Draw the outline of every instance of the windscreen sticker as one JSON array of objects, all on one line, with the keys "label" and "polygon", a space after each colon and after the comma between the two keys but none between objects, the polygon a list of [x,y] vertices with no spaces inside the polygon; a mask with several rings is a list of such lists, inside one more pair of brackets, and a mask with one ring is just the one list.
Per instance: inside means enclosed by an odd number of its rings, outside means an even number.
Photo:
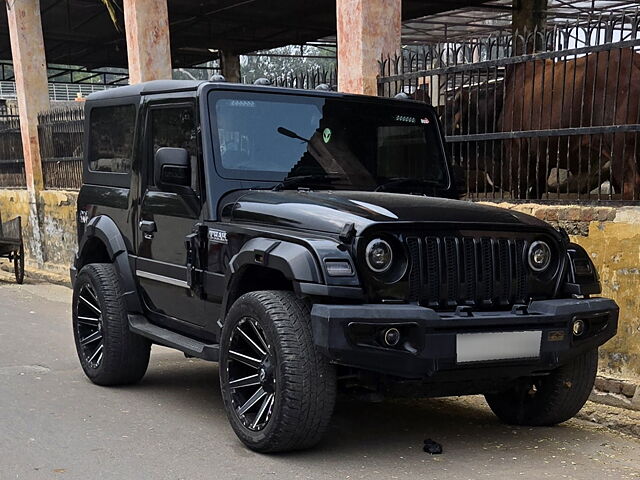
[{"label": "windscreen sticker", "polygon": [[329,128],[325,128],[323,132],[323,139],[324,143],[329,143],[331,139],[332,133],[332,132]]},{"label": "windscreen sticker", "polygon": [[430,122],[429,118],[422,118],[421,121],[422,124],[429,124]]}]

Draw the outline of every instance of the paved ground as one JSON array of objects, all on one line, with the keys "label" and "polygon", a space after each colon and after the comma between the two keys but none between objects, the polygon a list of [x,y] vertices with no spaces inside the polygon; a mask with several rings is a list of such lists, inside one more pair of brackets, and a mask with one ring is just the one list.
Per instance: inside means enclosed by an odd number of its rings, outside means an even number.
[{"label": "paved ground", "polygon": [[[85,379],[75,356],[70,325],[69,288],[46,284],[14,285],[8,275],[0,274],[0,479],[286,479],[290,478],[365,479],[436,479],[539,479],[543,478],[612,479],[640,478],[640,442],[577,419],[558,427],[536,429],[507,427],[499,424],[480,398],[378,403],[340,402],[325,442],[313,451],[267,457],[244,449],[228,426],[222,407],[216,365],[184,358],[181,354],[156,346],[146,378],[137,387],[105,388],[94,386]],[[422,443],[427,436],[443,444],[444,455],[432,456],[422,452]]]}]

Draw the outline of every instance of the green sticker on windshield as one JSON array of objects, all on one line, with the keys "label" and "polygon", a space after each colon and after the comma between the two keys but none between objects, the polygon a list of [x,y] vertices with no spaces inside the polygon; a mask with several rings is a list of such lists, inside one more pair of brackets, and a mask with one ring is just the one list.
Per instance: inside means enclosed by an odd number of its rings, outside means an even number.
[{"label": "green sticker on windshield", "polygon": [[325,128],[323,132],[323,139],[325,143],[329,143],[329,142],[331,139],[332,133],[330,129],[329,128]]}]

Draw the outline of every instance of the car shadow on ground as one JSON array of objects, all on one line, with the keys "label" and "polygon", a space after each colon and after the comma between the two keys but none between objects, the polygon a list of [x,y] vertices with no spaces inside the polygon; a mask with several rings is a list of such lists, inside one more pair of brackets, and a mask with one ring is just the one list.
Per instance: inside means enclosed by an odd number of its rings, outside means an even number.
[{"label": "car shadow on ground", "polygon": [[[419,399],[393,399],[378,403],[370,403],[344,398],[339,398],[331,424],[323,442],[316,448],[308,451],[290,453],[283,456],[293,461],[330,456],[361,458],[365,456],[403,458],[407,455],[420,455],[424,458],[436,458],[422,452],[423,441],[428,438],[443,444],[444,454],[440,457],[449,459],[460,453],[478,455],[481,461],[506,455],[510,458],[538,450],[541,454],[546,450],[550,457],[569,446],[586,439],[597,443],[600,432],[574,420],[559,426],[539,428],[517,427],[501,424],[492,413],[482,398],[477,396],[462,398]],[[198,360],[187,359],[168,351],[153,356],[149,371],[140,384],[130,388],[136,390],[136,395],[150,394],[155,400],[161,395],[169,404],[172,400],[181,403],[181,414],[205,415],[213,419],[212,429],[220,429],[216,422],[227,422],[219,390],[217,365]],[[234,435],[229,431],[218,434]]]}]

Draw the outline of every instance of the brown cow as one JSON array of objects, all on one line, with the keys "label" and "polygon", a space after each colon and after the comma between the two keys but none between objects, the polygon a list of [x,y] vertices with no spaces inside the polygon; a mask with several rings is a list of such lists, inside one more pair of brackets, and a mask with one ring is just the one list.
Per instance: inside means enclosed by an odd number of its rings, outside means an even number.
[{"label": "brown cow", "polygon": [[[504,84],[502,80],[482,84],[462,87],[457,90],[454,96],[447,100],[442,119],[445,130],[445,135],[464,135],[479,134],[495,132],[501,112],[504,93]],[[449,145],[452,159],[468,173],[468,179],[471,189],[477,191],[486,191],[494,188],[490,181],[490,177],[496,177],[496,165],[499,169],[501,154],[501,141],[489,140],[491,141],[476,141],[454,142]]]},{"label": "brown cow", "polygon": [[[557,62],[551,60],[522,63],[509,68],[506,75],[504,105],[500,116],[499,131],[520,131],[631,124],[638,123],[640,110],[640,55],[629,49],[621,49],[590,54],[576,59]],[[501,163],[501,178],[496,178],[496,183],[519,196],[540,197],[546,188],[547,177],[551,168],[566,169],[574,174],[565,188],[569,191],[588,192],[599,185],[611,173],[610,180],[617,192],[622,192],[624,198],[637,197],[640,192],[638,142],[634,133],[600,134],[563,137],[519,138],[504,141]]]}]

